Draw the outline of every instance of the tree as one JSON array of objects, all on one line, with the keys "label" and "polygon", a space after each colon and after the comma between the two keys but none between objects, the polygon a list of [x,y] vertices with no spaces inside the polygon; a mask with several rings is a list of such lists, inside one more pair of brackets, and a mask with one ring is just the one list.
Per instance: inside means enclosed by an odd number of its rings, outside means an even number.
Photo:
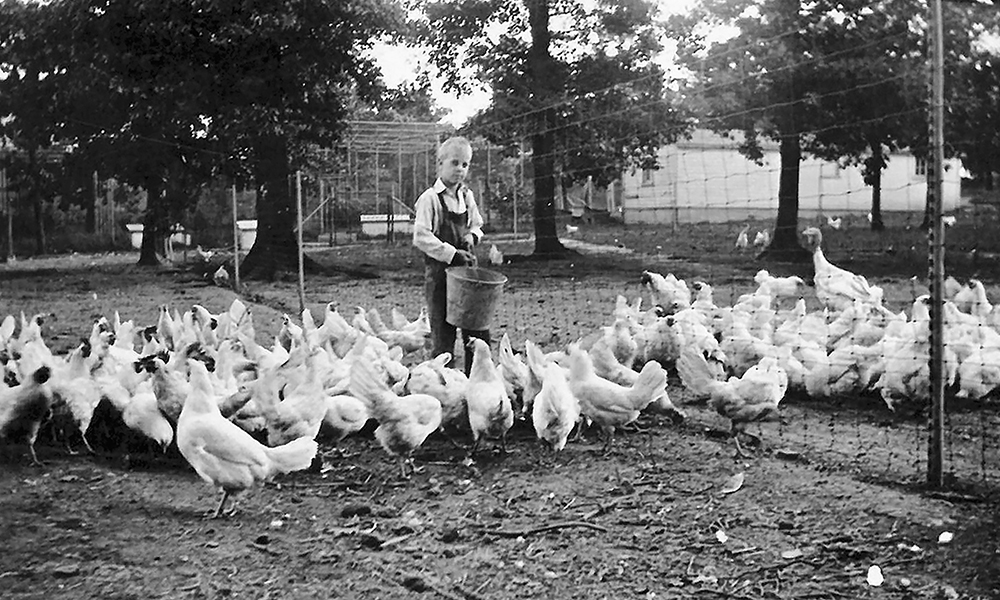
[{"label": "tree", "polygon": [[[17,93],[22,123],[31,121],[39,145],[60,136],[75,140],[82,154],[92,158],[101,171],[146,189],[148,201],[140,263],[154,265],[157,234],[215,172],[254,182],[257,188],[258,235],[243,272],[267,277],[295,261],[294,212],[289,186],[290,175],[314,145],[333,145],[344,126],[350,99],[377,102],[381,89],[377,70],[365,54],[374,38],[394,27],[400,8],[390,0],[312,0],[264,5],[237,0],[169,0],[139,3],[116,0],[95,5],[89,0],[58,0],[38,4],[6,0],[2,6],[5,13],[25,14],[8,27],[14,40],[1,43],[4,71],[29,75],[50,94]],[[4,87],[20,81],[20,77],[6,77]],[[36,106],[52,107],[52,118]]]},{"label": "tree", "polygon": [[[763,155],[761,138],[769,138],[779,144],[780,168],[777,215],[774,236],[763,256],[793,260],[803,260],[809,257],[798,243],[799,176],[804,137],[820,121],[820,108],[815,100],[817,75],[824,63],[823,50],[814,46],[816,29],[822,26],[830,8],[825,1],[804,3],[799,0],[702,0],[689,14],[673,17],[670,26],[679,43],[678,58],[691,72],[696,94],[707,111],[702,121],[713,130],[727,134],[735,130],[745,134],[740,151],[751,160],[760,161]],[[734,26],[737,33],[727,40],[713,43],[706,38],[707,31]]]},{"label": "tree", "polygon": [[830,12],[817,22],[812,42],[814,47],[821,48],[827,59],[812,64],[805,74],[812,82],[820,109],[811,132],[805,136],[807,150],[813,155],[845,165],[857,165],[861,170],[864,182],[872,188],[871,228],[876,231],[884,229],[881,208],[881,175],[889,160],[889,152],[909,147],[917,140],[926,138],[926,88],[922,31],[914,25],[924,8],[905,1],[885,0],[874,6],[870,1],[839,2],[839,10]]},{"label": "tree", "polygon": [[59,24],[46,5],[6,0],[0,3],[0,139],[5,139],[11,148],[4,155],[4,166],[9,168],[13,187],[20,190],[20,208],[31,209],[34,219],[35,251],[40,254],[47,251],[44,218],[45,202],[54,195],[55,174],[60,170],[61,153],[50,148],[58,137],[61,123],[58,118],[59,96],[57,92],[65,78],[63,71],[66,49],[59,36]]},{"label": "tree", "polygon": [[354,97],[364,102],[378,102],[382,87],[377,69],[365,53],[377,36],[395,30],[401,12],[391,0],[304,0],[300,2],[262,4],[233,1],[206,2],[199,22],[208,21],[209,28],[200,37],[202,55],[211,67],[202,111],[208,123],[208,136],[228,151],[228,174],[255,182],[258,230],[255,244],[244,261],[244,274],[268,278],[297,262],[294,228],[296,224],[291,179],[296,168],[304,163],[312,147],[334,145],[343,131]]},{"label": "tree", "polygon": [[1000,58],[987,39],[995,39],[1000,31],[1000,12],[993,8],[984,8],[979,4],[953,6],[946,4],[945,19],[946,57],[949,63],[946,67],[946,147],[960,157],[972,176],[988,190],[993,190],[993,175],[1000,170],[1000,141],[995,134],[1000,129]]},{"label": "tree", "polygon": [[535,255],[558,256],[566,252],[557,235],[554,204],[557,172],[570,181],[581,181],[592,175],[601,184],[619,176],[626,168],[654,168],[659,147],[683,134],[687,127],[665,95],[663,72],[653,59],[662,48],[652,3],[644,0],[621,2],[600,1],[590,7],[567,0],[523,0],[519,4],[496,0],[476,0],[464,2],[432,2],[425,7],[427,18],[419,38],[430,47],[432,61],[444,75],[448,86],[459,92],[469,89],[468,73],[493,90],[492,105],[470,122],[468,129],[512,150],[519,147],[522,140],[530,140],[534,195]]}]

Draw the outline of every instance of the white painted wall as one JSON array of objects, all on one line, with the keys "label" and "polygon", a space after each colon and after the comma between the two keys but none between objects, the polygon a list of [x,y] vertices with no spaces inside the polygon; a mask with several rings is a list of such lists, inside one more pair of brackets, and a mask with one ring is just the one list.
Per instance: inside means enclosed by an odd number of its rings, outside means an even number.
[{"label": "white painted wall", "polygon": [[[750,219],[771,219],[776,215],[780,161],[776,145],[766,147],[762,164],[758,165],[739,154],[736,141],[705,131],[696,131],[693,139],[660,149],[658,170],[630,173],[622,178],[624,211],[623,216],[626,223],[678,223],[708,221],[738,221]],[[799,217],[833,216],[851,213],[863,215],[870,211],[872,189],[864,183],[859,169],[855,167],[840,169],[836,164],[808,157],[800,164]],[[926,177],[917,173],[917,159],[909,154],[892,154],[882,180],[882,212],[922,212],[926,197]],[[960,161],[950,159],[945,166],[944,211],[954,210],[960,202]]]}]

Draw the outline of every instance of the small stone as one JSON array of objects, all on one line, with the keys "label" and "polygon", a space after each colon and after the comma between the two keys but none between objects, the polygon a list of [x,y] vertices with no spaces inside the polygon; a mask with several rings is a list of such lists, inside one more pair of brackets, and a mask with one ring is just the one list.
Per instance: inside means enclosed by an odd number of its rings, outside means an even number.
[{"label": "small stone", "polygon": [[253,543],[259,545],[268,545],[271,540],[267,534],[262,534],[253,539]]},{"label": "small stone", "polygon": [[60,578],[65,578],[77,576],[80,572],[80,565],[75,563],[68,563],[70,564],[59,565],[52,570],[53,577]]},{"label": "small stone", "polygon": [[456,528],[449,527],[444,529],[441,534],[441,541],[445,543],[452,543],[460,540],[461,536],[461,532]]}]

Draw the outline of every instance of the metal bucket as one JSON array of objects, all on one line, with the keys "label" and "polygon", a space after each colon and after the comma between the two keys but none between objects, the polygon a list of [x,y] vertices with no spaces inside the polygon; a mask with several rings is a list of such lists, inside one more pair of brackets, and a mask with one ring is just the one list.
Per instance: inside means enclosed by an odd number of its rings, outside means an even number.
[{"label": "metal bucket", "polygon": [[497,304],[502,294],[503,284],[507,282],[507,277],[500,273],[479,267],[451,267],[446,270],[446,282],[447,298],[446,321],[451,324],[464,330],[484,330],[489,328]]}]

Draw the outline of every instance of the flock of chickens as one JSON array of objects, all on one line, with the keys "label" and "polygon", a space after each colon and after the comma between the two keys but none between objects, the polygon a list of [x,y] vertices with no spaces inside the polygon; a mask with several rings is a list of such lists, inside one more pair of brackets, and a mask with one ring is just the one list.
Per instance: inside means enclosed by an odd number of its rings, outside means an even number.
[{"label": "flock of chickens", "polygon": [[[35,462],[34,442],[46,421],[69,442],[78,436],[89,450],[87,432],[99,403],[107,402],[120,414],[122,423],[165,449],[173,443],[202,479],[223,490],[215,515],[221,515],[228,497],[279,474],[308,468],[318,454],[317,438],[337,443],[375,421],[374,436],[384,450],[397,458],[404,478],[413,468],[412,455],[432,433],[471,440],[470,460],[485,440],[496,440],[506,450],[506,435],[517,418],[529,419],[538,437],[557,453],[565,447],[573,430],[594,425],[604,433],[606,452],[611,450],[615,432],[648,411],[684,418],[667,393],[667,368],[673,368],[689,392],[729,420],[738,455],[747,423],[776,418],[780,403],[790,388],[817,398],[876,390],[891,409],[902,401],[925,402],[929,396],[929,298],[916,299],[909,316],[883,307],[883,291],[860,276],[836,267],[822,255],[820,230],[811,228],[802,232],[814,257],[816,298],[823,309],[806,311],[806,283],[799,277],[776,277],[763,270],[755,276],[756,289],[727,307],[714,304],[711,286],[645,270],[642,281],[653,299],[650,310],[619,295],[608,325],[567,347],[546,353],[529,339],[517,354],[505,333],[495,354],[483,340],[470,339],[473,362],[469,374],[450,367],[451,354],[423,359],[430,331],[426,312],[411,322],[394,308],[388,324],[374,308],[343,316],[331,302],[318,323],[307,309],[297,322],[285,314],[278,336],[267,346],[257,342],[251,309],[238,300],[218,315],[197,304],[182,314],[161,306],[158,322],[144,329],[115,315],[95,322],[87,340],[65,356],[52,355],[42,336],[42,318],[8,317],[0,323],[0,356],[6,385],[0,387],[0,439],[26,442]],[[947,377],[959,396],[982,398],[1000,387],[1000,311],[991,307],[981,282],[973,280],[964,286],[950,279],[944,315]]]}]

